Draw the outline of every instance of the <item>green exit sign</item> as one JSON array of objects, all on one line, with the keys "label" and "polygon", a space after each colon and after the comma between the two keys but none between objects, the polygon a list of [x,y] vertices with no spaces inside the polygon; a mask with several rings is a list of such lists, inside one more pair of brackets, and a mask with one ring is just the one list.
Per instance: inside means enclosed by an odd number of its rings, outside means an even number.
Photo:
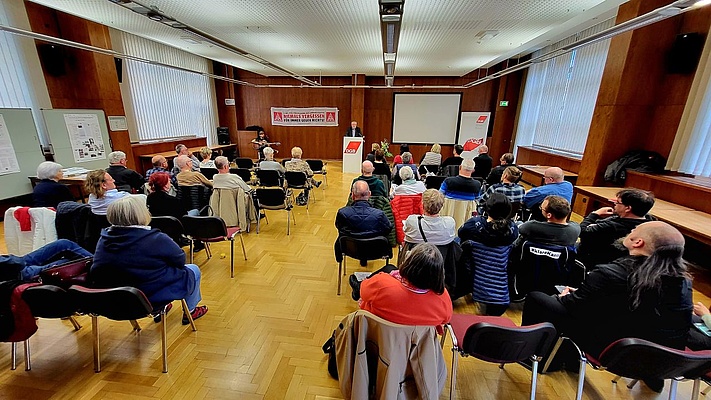
[{"label": "green exit sign", "polygon": [[500,107],[507,107],[509,104],[509,102],[505,100],[501,100],[503,101],[499,101],[501,102],[499,103]]}]

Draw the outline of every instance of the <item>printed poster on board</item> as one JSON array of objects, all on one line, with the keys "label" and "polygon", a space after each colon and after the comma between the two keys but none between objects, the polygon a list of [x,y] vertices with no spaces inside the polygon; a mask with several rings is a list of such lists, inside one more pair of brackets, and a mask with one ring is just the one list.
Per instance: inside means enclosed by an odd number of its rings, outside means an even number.
[{"label": "printed poster on board", "polygon": [[458,144],[462,145],[464,151],[461,156],[464,158],[473,158],[478,155],[477,148],[485,143],[488,131],[491,113],[489,112],[462,112],[460,118],[460,127]]},{"label": "printed poster on board", "polygon": [[105,145],[103,140],[97,115],[93,114],[64,114],[64,118],[68,133],[75,162],[79,163],[92,161],[102,159],[106,159]]},{"label": "printed poster on board", "polygon": [[20,173],[20,168],[17,158],[6,123],[2,114],[0,114],[0,175],[4,175],[14,173]]},{"label": "printed poster on board", "polygon": [[338,126],[338,109],[326,107],[304,108],[293,108],[271,107],[271,121],[272,125],[287,126]]}]

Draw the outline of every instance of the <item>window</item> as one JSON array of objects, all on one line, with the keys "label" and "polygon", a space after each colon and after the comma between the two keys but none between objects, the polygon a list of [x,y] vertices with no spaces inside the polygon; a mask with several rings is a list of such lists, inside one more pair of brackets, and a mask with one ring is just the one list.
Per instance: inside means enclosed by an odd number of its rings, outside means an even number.
[{"label": "window", "polygon": [[[528,69],[516,136],[516,146],[537,146],[576,155],[583,154],[609,47],[609,39],[585,46],[551,59],[535,63]],[[531,55],[534,59],[583,38],[613,26],[614,20],[610,19],[606,21],[538,51]]]},{"label": "window", "polygon": [[686,104],[669,158],[667,168],[674,171],[705,177],[711,177],[711,35],[707,35],[707,39]]},{"label": "window", "polygon": [[[124,60],[125,79],[122,85],[122,95],[127,116],[137,137],[132,138],[140,141],[165,139],[186,136],[207,137],[209,143],[215,142],[216,115],[213,83],[211,79],[199,74],[132,60]],[[113,37],[120,36],[120,45],[125,54],[155,61],[203,73],[211,73],[211,62],[201,57],[124,32],[112,31]]]}]

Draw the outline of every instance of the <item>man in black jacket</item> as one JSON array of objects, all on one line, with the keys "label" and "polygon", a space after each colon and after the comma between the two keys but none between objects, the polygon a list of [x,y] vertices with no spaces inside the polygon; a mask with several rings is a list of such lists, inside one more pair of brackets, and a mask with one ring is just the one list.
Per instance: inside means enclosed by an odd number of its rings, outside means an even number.
[{"label": "man in black jacket", "polygon": [[[490,186],[495,184],[501,182],[502,176],[505,169],[512,166],[517,167],[514,163],[514,155],[511,153],[506,153],[501,156],[500,160],[500,164],[492,169],[486,178],[486,183]],[[518,183],[520,177],[514,182]]]},{"label": "man in black jacket", "polygon": [[589,269],[593,268],[598,264],[606,263],[626,255],[626,250],[615,243],[630,232],[637,226],[653,219],[646,215],[654,205],[654,195],[650,192],[643,191],[638,189],[625,189],[618,192],[615,199],[611,199],[613,206],[600,208],[584,218],[580,225],[581,230],[578,251],[578,259],[586,265]]},{"label": "man in black jacket", "polygon": [[132,189],[141,190],[144,184],[144,179],[140,174],[126,167],[126,154],[121,151],[114,151],[109,154],[108,157],[110,165],[106,170],[115,181],[116,188],[121,191],[131,192]]},{"label": "man in black jacket", "polygon": [[474,158],[475,168],[474,173],[471,175],[482,180],[488,176],[492,168],[493,164],[493,160],[488,154],[488,146],[484,145],[478,146],[478,156]]}]

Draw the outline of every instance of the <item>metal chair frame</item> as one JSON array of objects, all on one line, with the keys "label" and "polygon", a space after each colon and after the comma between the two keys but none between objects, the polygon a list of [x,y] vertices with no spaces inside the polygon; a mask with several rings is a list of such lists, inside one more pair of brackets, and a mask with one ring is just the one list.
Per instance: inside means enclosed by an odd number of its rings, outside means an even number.
[{"label": "metal chair frame", "polygon": [[[205,243],[205,247],[207,258],[210,259],[212,255],[209,245],[210,242],[226,241],[230,241],[230,277],[234,279],[234,238],[239,234],[245,262],[247,257],[241,228],[237,227],[227,228],[224,222],[220,217],[214,216],[189,216],[187,215],[182,218],[186,228],[186,235],[190,241],[189,249],[190,253],[190,262],[193,263],[194,257],[194,241],[201,241]],[[208,236],[201,231],[208,227],[213,227],[213,229]]]},{"label": "metal chair frame", "polygon": [[[290,235],[290,224],[292,219],[295,226],[296,224],[295,218],[292,214],[293,205],[291,202],[289,191],[281,187],[271,187],[269,188],[258,188],[255,190],[255,194],[259,202],[259,207],[260,211],[267,210],[287,210],[287,235]],[[278,190],[283,193],[283,203],[279,205],[266,205],[262,203],[262,199],[260,199],[260,193],[264,193],[267,191],[276,191]],[[257,218],[257,235],[260,232],[261,218]],[[266,212],[264,212],[266,222],[269,224],[268,219],[266,216]]]},{"label": "metal chair frame", "polygon": [[[325,168],[326,168],[327,163],[322,160],[311,159],[307,159],[306,162],[308,163],[314,174],[314,175],[319,174],[323,176],[325,186],[328,186],[327,177],[327,172]],[[315,167],[319,166],[320,164],[321,169]],[[322,189],[325,190],[325,187]]]},{"label": "metal chair frame", "polygon": [[[350,241],[354,242],[356,247],[361,248],[361,246],[372,250],[375,254],[371,256],[367,256],[363,259],[370,260],[384,259],[386,266],[392,257],[392,250],[387,238],[383,236],[374,237],[374,238],[361,239],[343,236],[338,239],[342,253],[342,258],[339,263],[338,286],[337,295],[341,295],[342,277],[346,275],[346,256],[360,260],[362,256],[360,255],[361,251],[357,251],[350,253],[346,250],[350,247],[343,244]],[[380,245],[383,248],[376,248]]]}]

